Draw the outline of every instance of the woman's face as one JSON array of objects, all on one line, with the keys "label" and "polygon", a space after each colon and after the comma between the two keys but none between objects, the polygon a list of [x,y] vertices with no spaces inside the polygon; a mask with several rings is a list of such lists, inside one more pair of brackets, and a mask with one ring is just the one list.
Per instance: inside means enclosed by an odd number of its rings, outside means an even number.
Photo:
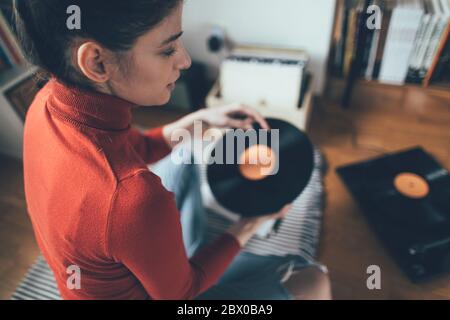
[{"label": "woman's face", "polygon": [[180,76],[181,70],[190,68],[191,60],[181,40],[182,28],[182,14],[183,6],[180,4],[173,12],[156,27],[139,38],[134,46],[127,55],[130,62],[125,71],[120,68],[115,68],[108,81],[113,93],[121,98],[134,103],[140,106],[152,106],[163,105],[169,102],[175,83]]}]

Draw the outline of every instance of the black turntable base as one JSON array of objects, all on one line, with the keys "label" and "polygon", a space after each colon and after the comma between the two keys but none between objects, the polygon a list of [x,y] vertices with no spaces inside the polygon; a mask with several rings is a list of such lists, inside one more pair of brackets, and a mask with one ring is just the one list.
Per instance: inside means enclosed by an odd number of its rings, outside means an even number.
[{"label": "black turntable base", "polygon": [[419,281],[431,278],[445,272],[450,271],[450,173],[443,168],[428,154],[421,147],[405,151],[361,163],[340,168],[337,171],[360,205],[369,223],[399,265],[412,281]]}]

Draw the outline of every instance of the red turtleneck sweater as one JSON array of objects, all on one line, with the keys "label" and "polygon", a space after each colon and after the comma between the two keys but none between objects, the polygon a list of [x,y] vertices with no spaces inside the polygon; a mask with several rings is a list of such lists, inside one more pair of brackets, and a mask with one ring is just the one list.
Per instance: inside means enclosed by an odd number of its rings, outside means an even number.
[{"label": "red turtleneck sweater", "polygon": [[[162,127],[142,133],[130,127],[132,104],[114,96],[70,88],[53,79],[38,93],[27,114],[24,138],[24,172],[26,201],[38,244],[55,275],[63,299],[190,299],[205,291],[217,281],[240,249],[238,241],[228,233],[224,234],[189,260],[183,244],[179,213],[176,206],[173,194],[164,189],[159,178],[148,170],[147,164],[155,162],[167,155],[171,151],[162,136]],[[73,265],[79,266],[81,273],[81,289],[70,289],[66,283],[71,274],[67,269]]]}]

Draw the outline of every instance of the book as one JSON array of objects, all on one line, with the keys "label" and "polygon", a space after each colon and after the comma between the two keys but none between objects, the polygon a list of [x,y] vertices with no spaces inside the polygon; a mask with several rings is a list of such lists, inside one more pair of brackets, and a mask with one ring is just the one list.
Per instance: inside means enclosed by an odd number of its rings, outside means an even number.
[{"label": "book", "polygon": [[[369,45],[369,51],[366,68],[365,67],[364,76],[366,80],[371,80],[373,77],[378,48],[379,50],[379,46],[381,35],[381,29],[374,29],[371,41]],[[383,22],[384,17],[384,13],[385,1],[381,0],[374,1],[374,5],[377,5],[381,10],[380,17]]]},{"label": "book", "polygon": [[430,83],[433,82],[446,82],[450,81],[450,38],[448,37],[447,36],[447,40],[438,59],[435,70],[431,76]]},{"label": "book", "polygon": [[396,1],[386,1],[383,9],[382,20],[382,24],[380,32],[380,37],[378,46],[376,54],[373,72],[372,77],[374,79],[378,79],[379,74],[381,67],[382,60],[384,53],[386,41],[390,23],[392,12],[396,4]]},{"label": "book", "polygon": [[[364,33],[364,37],[358,37],[361,41],[361,43],[358,43],[359,50],[357,51],[361,54],[360,61],[357,72],[361,76],[365,76],[365,75],[371,54],[373,41],[375,30],[367,27],[366,22],[368,19],[368,13],[362,10],[359,13],[359,19],[364,19],[358,24],[359,30],[357,34]],[[376,1],[373,0],[368,2],[369,5],[377,3]],[[361,28],[361,23],[365,25]]]},{"label": "book", "polygon": [[346,33],[348,12],[347,7],[344,0],[340,0],[338,4],[336,15],[335,28],[333,46],[333,50],[332,71],[335,75],[339,76],[343,76],[342,70],[345,48],[345,37]]},{"label": "book", "polygon": [[442,12],[441,21],[443,29],[439,36],[440,37],[436,37],[436,43],[434,47],[431,47],[432,54],[431,55],[432,59],[429,66],[426,74],[423,81],[424,86],[429,86],[433,73],[435,70],[440,57],[444,49],[449,37],[450,29],[450,2],[447,0],[440,0]]},{"label": "book", "polygon": [[355,49],[356,33],[357,29],[358,15],[357,8],[354,7],[350,9],[348,17],[346,41],[345,46],[344,60],[343,65],[343,72],[344,76],[348,76],[350,72],[351,63],[354,55]]},{"label": "book", "polygon": [[432,0],[433,5],[435,8],[435,14],[437,18],[437,22],[432,34],[430,41],[425,54],[424,63],[424,67],[427,71],[432,62],[435,53],[438,47],[441,37],[447,26],[449,19],[449,14],[444,12],[440,4],[440,0]]},{"label": "book", "polygon": [[384,83],[395,84],[399,85],[404,84],[408,71],[409,61],[413,48],[415,39],[420,27],[424,10],[419,1],[415,1],[406,3],[400,2],[394,9],[392,15],[386,42],[380,73],[378,80]]},{"label": "book", "polygon": [[430,8],[429,0],[424,0],[424,7],[425,13],[422,19],[421,24],[415,40],[413,51],[410,58],[409,62],[409,66],[407,75],[406,82],[411,83],[419,83],[422,81],[421,68],[427,45],[429,41],[430,36],[429,34],[433,17],[433,14]]},{"label": "book", "polygon": [[427,12],[424,19],[422,28],[424,32],[420,32],[416,40],[417,46],[415,54],[411,59],[410,66],[408,73],[407,82],[412,83],[428,85],[437,62],[442,48],[445,44],[447,32],[450,21],[450,10],[448,0],[425,0],[425,2]]}]

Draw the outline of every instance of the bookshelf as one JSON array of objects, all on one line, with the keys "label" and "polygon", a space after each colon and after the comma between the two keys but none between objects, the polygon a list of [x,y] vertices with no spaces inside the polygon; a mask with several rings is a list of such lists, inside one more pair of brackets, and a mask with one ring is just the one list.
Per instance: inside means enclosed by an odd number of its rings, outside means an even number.
[{"label": "bookshelf", "polygon": [[430,85],[426,87],[419,84],[409,83],[404,84],[400,86],[379,82],[375,80],[358,79],[356,82],[357,84],[366,86],[389,87],[398,87],[402,89],[413,90],[422,90],[428,92],[441,93],[450,96],[450,83],[446,82],[435,83]]},{"label": "bookshelf", "polygon": [[[426,94],[435,94],[447,96],[450,91],[449,66],[450,44],[449,36],[450,32],[450,0],[410,0],[408,9],[399,8],[400,1],[376,0],[337,0],[333,33],[332,48],[330,53],[328,69],[329,77],[328,86],[339,87],[342,91],[340,104],[346,108],[350,105],[354,88],[362,86],[369,88],[381,88],[386,87],[397,88],[401,91],[421,90]],[[369,15],[367,8],[372,5],[377,5],[381,10],[381,28],[376,31],[371,31],[365,26]],[[425,22],[435,17],[440,24],[441,28],[433,27],[428,42],[424,40],[423,34],[429,26]],[[416,19],[414,25],[402,25],[401,22],[411,24],[412,16]],[[399,19],[401,13],[406,13],[411,15]],[[439,4],[439,12],[433,10],[435,4]],[[418,57],[419,48],[423,52],[423,56]],[[404,47],[399,46],[397,42],[403,42]]]}]

